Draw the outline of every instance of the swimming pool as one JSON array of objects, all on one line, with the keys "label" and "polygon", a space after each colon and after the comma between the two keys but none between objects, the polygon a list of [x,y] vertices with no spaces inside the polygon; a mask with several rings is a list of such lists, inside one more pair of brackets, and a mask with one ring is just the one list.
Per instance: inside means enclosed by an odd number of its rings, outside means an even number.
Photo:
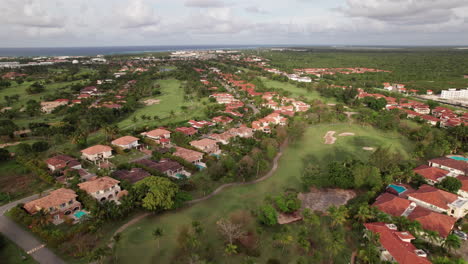
[{"label": "swimming pool", "polygon": [[74,216],[78,219],[79,219],[84,216],[87,215],[87,212],[83,211],[79,210],[81,211],[76,211],[74,214]]},{"label": "swimming pool", "polygon": [[449,158],[460,161],[468,161],[468,158],[457,156],[449,156]]},{"label": "swimming pool", "polygon": [[405,187],[397,185],[391,184],[387,187],[394,189],[398,194],[400,194],[406,191],[407,189]]}]

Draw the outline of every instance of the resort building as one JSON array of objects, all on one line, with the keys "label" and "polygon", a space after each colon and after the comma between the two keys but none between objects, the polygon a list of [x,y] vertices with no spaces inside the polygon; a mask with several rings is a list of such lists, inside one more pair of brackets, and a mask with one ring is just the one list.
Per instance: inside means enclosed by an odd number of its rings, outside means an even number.
[{"label": "resort building", "polygon": [[90,161],[95,162],[108,159],[112,157],[112,148],[108,146],[102,145],[97,145],[81,150],[82,156],[82,158],[86,159]]},{"label": "resort building", "polygon": [[415,202],[419,206],[423,207],[438,213],[446,213],[450,216],[457,218],[461,218],[465,216],[468,212],[468,200],[451,193],[438,189],[429,185],[423,185],[416,191],[412,192],[408,194],[408,200]]},{"label": "resort building", "polygon": [[128,149],[137,148],[139,145],[138,141],[139,139],[135,137],[131,136],[125,136],[114,140],[110,143],[113,145],[119,147],[123,149]]},{"label": "resort building", "polygon": [[377,222],[373,223],[368,223],[364,224],[365,228],[375,234],[379,234],[379,240],[381,247],[381,260],[401,264],[428,264],[432,263],[427,259],[427,254],[422,250],[415,247],[411,242],[415,237],[410,233],[406,231],[398,231],[396,226],[393,224],[388,224]]},{"label": "resort building", "polygon": [[76,200],[77,195],[74,191],[70,189],[61,188],[56,190],[52,191],[47,195],[43,197],[26,203],[23,207],[27,212],[31,214],[35,214],[41,210],[48,214],[52,216],[51,221],[55,224],[59,224],[63,222],[67,216],[71,216],[72,213],[77,211],[81,209],[81,203]]},{"label": "resort building", "polygon": [[89,181],[78,184],[78,187],[82,190],[86,191],[90,195],[97,200],[101,202],[106,201],[113,201],[118,202],[118,199],[128,193],[127,191],[122,191],[119,185],[120,181],[117,180],[110,177],[105,176],[105,177],[96,178]]},{"label": "resort building", "polygon": [[441,91],[441,98],[446,99],[468,99],[468,88],[458,90],[454,88],[452,88],[450,89]]}]

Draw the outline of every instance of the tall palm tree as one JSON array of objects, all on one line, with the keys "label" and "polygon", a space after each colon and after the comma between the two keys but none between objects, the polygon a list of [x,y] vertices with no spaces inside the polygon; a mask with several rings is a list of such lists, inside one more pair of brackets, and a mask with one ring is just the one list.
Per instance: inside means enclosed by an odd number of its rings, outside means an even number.
[{"label": "tall palm tree", "polygon": [[348,209],[344,206],[337,207],[333,206],[329,208],[328,211],[329,214],[332,219],[332,226],[334,226],[341,225],[345,223],[349,215],[348,214]]},{"label": "tall palm tree", "polygon": [[119,130],[117,126],[115,125],[107,125],[104,127],[104,131],[106,136],[106,140],[114,139],[119,132]]},{"label": "tall palm tree", "polygon": [[449,234],[446,239],[443,241],[442,246],[446,249],[451,252],[453,249],[457,249],[461,247],[461,242],[459,238],[455,235],[453,234]]},{"label": "tall palm tree", "polygon": [[354,218],[358,220],[359,222],[364,223],[368,220],[373,218],[374,217],[372,213],[371,212],[369,205],[365,204],[366,205],[362,205],[358,208],[358,212],[355,214]]},{"label": "tall palm tree", "polygon": [[163,235],[163,229],[159,227],[157,227],[153,232],[152,234],[154,239],[156,240],[158,249],[159,249],[160,245],[159,241],[160,239]]}]

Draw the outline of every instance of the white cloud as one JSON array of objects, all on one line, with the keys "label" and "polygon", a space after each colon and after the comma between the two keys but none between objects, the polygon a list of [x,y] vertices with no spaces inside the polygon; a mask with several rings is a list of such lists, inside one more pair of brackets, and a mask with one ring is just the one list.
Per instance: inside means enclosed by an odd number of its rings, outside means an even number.
[{"label": "white cloud", "polygon": [[119,8],[118,12],[121,16],[121,23],[124,28],[135,28],[151,26],[157,25],[160,21],[159,17],[156,16],[153,8],[143,0],[130,0],[126,5],[126,6],[121,9]]},{"label": "white cloud", "polygon": [[258,14],[267,14],[270,12],[263,10],[264,9],[257,7],[259,6],[248,6],[250,7],[246,7],[244,10],[249,13]]},{"label": "white cloud", "polygon": [[219,7],[223,7],[226,6],[226,3],[220,0],[189,0],[185,1],[185,6],[188,7],[207,8]]}]

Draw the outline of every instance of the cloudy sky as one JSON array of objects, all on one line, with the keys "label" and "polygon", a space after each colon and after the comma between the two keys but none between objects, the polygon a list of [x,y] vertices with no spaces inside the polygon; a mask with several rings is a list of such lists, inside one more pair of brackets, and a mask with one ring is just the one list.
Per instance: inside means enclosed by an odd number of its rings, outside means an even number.
[{"label": "cloudy sky", "polygon": [[147,45],[260,44],[296,44],[325,45],[329,44],[392,45],[468,45],[468,0],[0,0],[0,47],[29,47]]}]

